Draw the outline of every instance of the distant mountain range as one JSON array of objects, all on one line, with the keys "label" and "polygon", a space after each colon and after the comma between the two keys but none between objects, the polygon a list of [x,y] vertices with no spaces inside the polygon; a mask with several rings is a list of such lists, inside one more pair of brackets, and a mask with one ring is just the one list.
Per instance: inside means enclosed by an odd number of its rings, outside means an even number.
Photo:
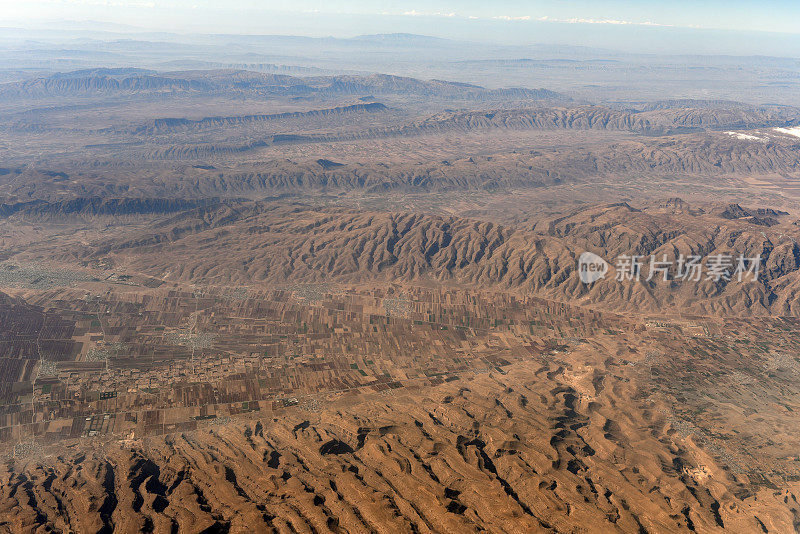
[{"label": "distant mountain range", "polygon": [[378,74],[363,76],[350,75],[301,77],[236,70],[206,70],[159,72],[153,70],[133,68],[98,68],[59,73],[18,82],[0,84],[0,100],[64,96],[158,93],[173,92],[251,94],[281,96],[324,95],[400,95],[431,96],[441,98],[460,98],[480,101],[512,96],[519,99],[557,100],[568,101],[570,97],[543,89],[514,88],[502,91],[486,89],[477,85],[437,80],[421,80],[413,78]]}]

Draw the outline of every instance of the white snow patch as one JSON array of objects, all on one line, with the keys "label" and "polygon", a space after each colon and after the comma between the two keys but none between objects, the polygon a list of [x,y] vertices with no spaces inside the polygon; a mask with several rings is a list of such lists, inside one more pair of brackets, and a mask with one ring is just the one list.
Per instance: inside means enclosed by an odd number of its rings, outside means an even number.
[{"label": "white snow patch", "polygon": [[800,126],[795,127],[783,128],[773,128],[776,132],[800,138]]},{"label": "white snow patch", "polygon": [[742,140],[761,141],[765,141],[766,139],[760,137],[739,132],[727,131],[723,133],[725,133],[738,139]]}]

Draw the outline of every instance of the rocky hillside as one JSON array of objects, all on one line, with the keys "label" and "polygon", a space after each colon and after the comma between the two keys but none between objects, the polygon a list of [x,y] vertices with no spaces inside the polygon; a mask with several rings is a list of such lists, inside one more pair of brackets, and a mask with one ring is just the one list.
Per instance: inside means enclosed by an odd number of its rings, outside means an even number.
[{"label": "rocky hillside", "polygon": [[[90,450],[68,448],[56,457],[12,459],[0,465],[0,527],[15,533],[45,526],[50,530],[90,532],[192,531],[201,532],[574,532],[590,524],[604,532],[790,532],[798,516],[794,491],[743,484],[677,430],[688,424],[656,410],[666,407],[641,397],[641,377],[628,365],[618,364],[604,352],[615,347],[593,342],[572,354],[570,363],[527,357],[527,362],[436,387],[415,388],[395,396],[347,397],[325,401],[322,411],[261,414],[251,420],[142,439],[120,439]],[[627,346],[617,354],[642,359]],[[624,463],[629,455],[637,458],[634,465]]]},{"label": "rocky hillside", "polygon": [[[359,212],[264,203],[228,204],[186,212],[129,238],[99,243],[78,253],[80,261],[105,259],[165,280],[206,281],[225,285],[300,282],[435,281],[439,283],[528,292],[556,299],[621,310],[634,306],[641,310],[678,309],[701,313],[790,315],[800,311],[800,250],[798,229],[787,216],[777,211],[763,212],[737,207],[680,210],[675,216],[666,209],[641,211],[626,204],[600,206],[508,227],[466,219],[406,213]],[[678,257],[701,256],[703,265],[718,254],[762,258],[757,279],[708,279],[704,273],[699,281],[660,280],[659,275],[646,282],[651,256],[676,262]],[[612,265],[607,278],[588,286],[580,281],[576,271],[578,256],[586,250],[602,256]],[[643,256],[642,278],[638,281],[616,281],[615,261],[621,255]],[[763,217],[775,222],[764,225]]]}]

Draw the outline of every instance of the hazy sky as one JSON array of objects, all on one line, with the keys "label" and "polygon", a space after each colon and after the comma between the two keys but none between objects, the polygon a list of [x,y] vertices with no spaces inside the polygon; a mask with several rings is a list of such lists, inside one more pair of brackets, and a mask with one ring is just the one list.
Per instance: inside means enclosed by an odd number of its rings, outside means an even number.
[{"label": "hazy sky", "polygon": [[[552,42],[600,46],[608,42],[610,47],[656,51],[662,46],[708,53],[741,53],[793,55],[800,51],[800,0],[507,0],[383,0],[375,1],[353,0],[160,0],[0,0],[0,26],[55,25],[71,21],[99,21],[174,32],[277,34],[348,37],[361,34],[404,32],[463,39],[518,43]],[[725,30],[716,33],[701,30]],[[750,32],[747,37],[738,32]]]},{"label": "hazy sky", "polygon": [[[613,24],[644,24],[722,29],[773,31],[800,33],[800,0],[555,0],[547,1],[527,0],[444,0],[430,1],[396,0],[371,1],[357,0],[294,0],[290,1],[251,0],[0,0],[0,21],[19,19],[46,19],[67,18],[77,20],[89,19],[143,25],[156,29],[196,30],[205,17],[206,30],[212,30],[215,23],[213,16],[221,12],[242,17],[258,15],[257,23],[267,30],[278,30],[269,26],[269,11],[280,11],[299,14],[324,13],[368,15],[376,18],[397,16],[411,18],[428,18],[505,21],[510,23],[537,20]],[[254,21],[243,18],[239,22],[240,31],[251,31]],[[224,17],[225,26],[229,25],[235,17]]]}]

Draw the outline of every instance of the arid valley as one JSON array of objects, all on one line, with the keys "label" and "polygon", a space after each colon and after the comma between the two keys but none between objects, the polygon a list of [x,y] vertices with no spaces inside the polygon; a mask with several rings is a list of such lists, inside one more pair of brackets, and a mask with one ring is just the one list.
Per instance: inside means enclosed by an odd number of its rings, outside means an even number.
[{"label": "arid valley", "polygon": [[[0,39],[0,532],[636,532],[796,532],[800,527],[800,75],[800,59],[627,53],[581,47],[493,46],[406,34],[368,35],[351,39],[209,35],[196,45],[171,34],[136,38],[41,32],[24,41],[9,28]],[[597,279],[585,280],[585,252],[600,263]]]}]

